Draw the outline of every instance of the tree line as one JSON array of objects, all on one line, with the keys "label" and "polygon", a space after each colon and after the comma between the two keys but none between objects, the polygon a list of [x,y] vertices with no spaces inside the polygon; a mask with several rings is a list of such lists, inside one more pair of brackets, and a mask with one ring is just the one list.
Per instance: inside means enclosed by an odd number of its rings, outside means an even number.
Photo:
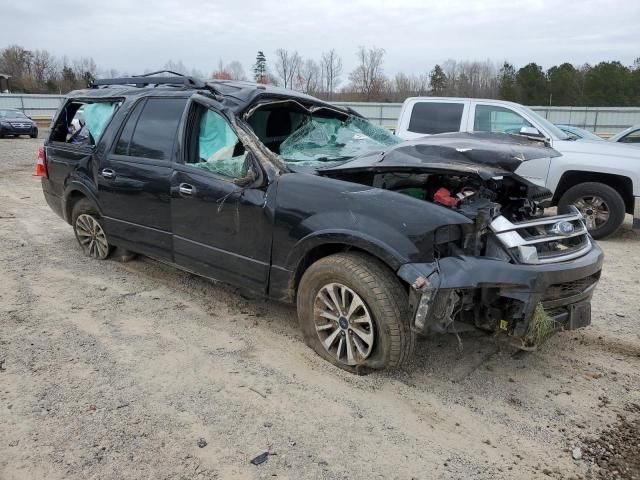
[{"label": "tree line", "polygon": [[[563,63],[546,69],[533,62],[518,68],[508,62],[498,64],[490,60],[476,61],[460,61],[449,59],[419,74],[400,72],[390,76],[385,73],[386,52],[383,48],[361,46],[357,50],[355,67],[349,72],[344,71],[342,58],[334,48],[324,52],[317,59],[304,57],[297,51],[280,48],[268,59],[263,50],[258,52],[249,75],[245,73],[242,63],[236,60],[225,64],[221,59],[211,73],[204,74],[196,69],[188,68],[180,61],[168,60],[161,68],[198,77],[235,80],[248,80],[290,88],[331,101],[361,101],[400,102],[410,96],[453,96],[503,99],[531,105],[584,106],[640,106],[640,56],[630,67],[618,61],[604,61],[595,65]],[[130,75],[113,69],[100,69],[91,57],[70,60],[66,57],[58,58],[44,50],[27,50],[16,44],[0,50],[0,72],[10,76],[9,84],[12,92],[37,93],[65,93],[73,89],[85,87],[96,78],[109,78]]]}]

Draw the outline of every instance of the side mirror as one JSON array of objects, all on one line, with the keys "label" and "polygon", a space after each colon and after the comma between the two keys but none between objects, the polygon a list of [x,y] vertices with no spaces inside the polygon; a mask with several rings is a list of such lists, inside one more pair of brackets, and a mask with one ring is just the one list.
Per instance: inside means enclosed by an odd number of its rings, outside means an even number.
[{"label": "side mirror", "polygon": [[520,128],[520,134],[528,136],[538,137],[542,137],[543,136],[539,131],[538,129],[534,127],[524,126]]}]

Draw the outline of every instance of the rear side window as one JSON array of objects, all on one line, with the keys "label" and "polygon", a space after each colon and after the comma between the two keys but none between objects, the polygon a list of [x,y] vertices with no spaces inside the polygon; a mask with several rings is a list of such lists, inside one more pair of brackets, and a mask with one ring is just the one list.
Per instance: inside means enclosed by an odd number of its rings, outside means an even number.
[{"label": "rear side window", "polygon": [[[187,99],[183,98],[150,98],[146,102],[135,107],[123,129],[116,145],[115,153],[135,157],[170,161],[173,150],[177,130]],[[142,109],[138,116],[138,109]]]},{"label": "rear side window", "polygon": [[460,129],[464,105],[460,103],[419,102],[414,105],[411,116],[408,130],[415,133],[434,134],[452,132],[458,132]]}]

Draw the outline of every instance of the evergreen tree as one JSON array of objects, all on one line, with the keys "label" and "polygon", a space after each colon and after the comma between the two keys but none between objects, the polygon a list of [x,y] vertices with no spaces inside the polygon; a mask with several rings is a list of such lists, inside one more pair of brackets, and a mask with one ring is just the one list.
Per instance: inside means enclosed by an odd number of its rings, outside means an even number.
[{"label": "evergreen tree", "polygon": [[433,95],[438,96],[442,95],[446,92],[448,84],[447,83],[447,77],[440,65],[436,64],[433,70],[429,74],[429,78],[430,88]]},{"label": "evergreen tree", "polygon": [[520,102],[526,105],[547,105],[549,101],[546,77],[542,67],[532,62],[519,69],[516,75],[516,79],[520,92]]},{"label": "evergreen tree", "polygon": [[256,62],[255,62],[253,70],[254,74],[254,78],[257,83],[267,83],[267,71],[266,58],[263,51],[258,51],[256,58]]},{"label": "evergreen tree", "polygon": [[498,88],[499,98],[504,100],[517,102],[519,99],[519,95],[516,80],[516,72],[514,66],[505,61],[503,65],[500,69],[498,77]]}]

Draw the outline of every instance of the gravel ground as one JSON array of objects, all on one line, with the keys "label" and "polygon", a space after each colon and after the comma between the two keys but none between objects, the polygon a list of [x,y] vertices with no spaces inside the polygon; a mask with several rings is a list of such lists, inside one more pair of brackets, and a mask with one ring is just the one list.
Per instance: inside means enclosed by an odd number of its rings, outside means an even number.
[{"label": "gravel ground", "polygon": [[[0,139],[0,452],[0,479],[68,479],[319,478],[323,479],[418,478],[639,478],[640,358],[640,310],[637,295],[640,278],[640,236],[627,226],[614,238],[601,242],[607,257],[602,279],[593,301],[593,324],[588,329],[558,334],[538,352],[514,356],[514,350],[480,334],[436,337],[418,342],[414,363],[402,371],[355,377],[326,364],[302,343],[294,308],[254,298],[227,286],[216,284],[142,257],[129,263],[93,261],[82,256],[69,226],[50,211],[44,201],[38,180],[31,177],[39,139]],[[264,464],[252,465],[251,459],[268,451]]]}]

